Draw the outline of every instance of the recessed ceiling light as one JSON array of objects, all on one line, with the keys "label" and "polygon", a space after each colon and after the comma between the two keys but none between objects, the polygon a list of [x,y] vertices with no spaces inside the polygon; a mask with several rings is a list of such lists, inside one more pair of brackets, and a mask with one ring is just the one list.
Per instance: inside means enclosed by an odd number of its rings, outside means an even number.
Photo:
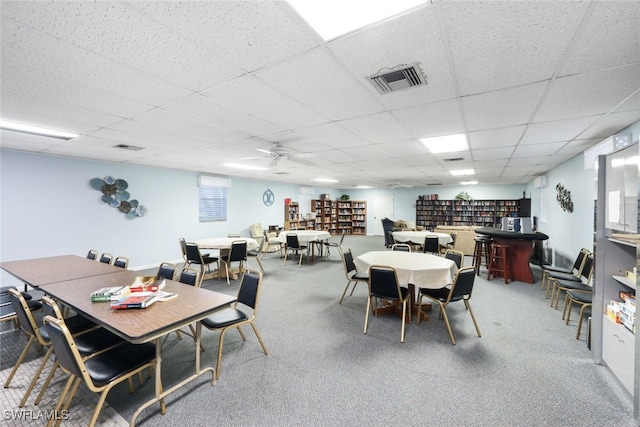
[{"label": "recessed ceiling light", "polygon": [[464,169],[459,170],[452,170],[450,171],[451,175],[456,176],[470,175],[474,175],[475,173],[476,172],[472,169]]},{"label": "recessed ceiling light", "polygon": [[333,183],[337,183],[338,181],[338,180],[326,178],[316,178],[313,180],[318,182]]},{"label": "recessed ceiling light", "polygon": [[290,4],[310,26],[314,28],[326,41],[376,22],[381,21],[425,3],[425,0],[397,0],[384,2],[365,0],[326,0],[320,1],[298,0],[287,0]]},{"label": "recessed ceiling light", "polygon": [[262,171],[267,169],[268,168],[256,166],[238,163],[226,163],[222,165],[225,166],[238,169],[250,170],[257,171]]},{"label": "recessed ceiling light", "polygon": [[468,150],[468,146],[465,134],[454,134],[450,135],[426,138],[421,138],[420,140],[433,154],[442,153],[456,152],[461,151]]},{"label": "recessed ceiling light", "polygon": [[462,185],[477,185],[478,183],[478,181],[464,181],[459,183]]},{"label": "recessed ceiling light", "polygon": [[38,135],[51,137],[60,139],[69,140],[79,136],[79,134],[45,128],[36,126],[23,124],[0,120],[0,128],[6,130],[18,132]]}]

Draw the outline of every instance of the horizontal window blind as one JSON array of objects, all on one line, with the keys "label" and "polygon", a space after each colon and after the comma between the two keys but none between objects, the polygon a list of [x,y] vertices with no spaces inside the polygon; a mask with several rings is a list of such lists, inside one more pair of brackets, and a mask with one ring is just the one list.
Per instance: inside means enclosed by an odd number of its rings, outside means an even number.
[{"label": "horizontal window blind", "polygon": [[223,187],[214,187],[201,185],[199,188],[199,222],[227,221],[227,188]]}]

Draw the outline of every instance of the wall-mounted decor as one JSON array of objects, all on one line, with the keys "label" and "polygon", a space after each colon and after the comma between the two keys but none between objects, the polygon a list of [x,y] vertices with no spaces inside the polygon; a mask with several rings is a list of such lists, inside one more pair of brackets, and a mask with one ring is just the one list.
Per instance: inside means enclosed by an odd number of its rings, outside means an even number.
[{"label": "wall-mounted decor", "polygon": [[275,197],[273,192],[269,189],[267,189],[263,194],[263,202],[265,206],[269,206],[273,205]]},{"label": "wall-mounted decor", "polygon": [[117,209],[131,219],[144,216],[146,213],[146,208],[135,199],[129,200],[131,194],[127,191],[128,183],[122,179],[115,179],[111,176],[107,176],[103,179],[99,178],[94,178],[90,180],[90,186],[94,189],[102,192],[101,200],[105,203]]},{"label": "wall-mounted decor", "polygon": [[573,212],[573,203],[571,199],[571,195],[570,191],[566,190],[562,184],[558,183],[556,187],[557,194],[556,199],[560,205],[564,212]]}]

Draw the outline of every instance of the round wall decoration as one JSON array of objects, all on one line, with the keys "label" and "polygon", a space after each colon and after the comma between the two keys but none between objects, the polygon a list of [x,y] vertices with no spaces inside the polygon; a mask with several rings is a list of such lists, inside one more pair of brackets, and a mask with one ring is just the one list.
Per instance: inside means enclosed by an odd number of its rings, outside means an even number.
[{"label": "round wall decoration", "polygon": [[275,197],[273,192],[269,189],[267,189],[263,194],[263,203],[267,206],[271,206],[274,202]]}]

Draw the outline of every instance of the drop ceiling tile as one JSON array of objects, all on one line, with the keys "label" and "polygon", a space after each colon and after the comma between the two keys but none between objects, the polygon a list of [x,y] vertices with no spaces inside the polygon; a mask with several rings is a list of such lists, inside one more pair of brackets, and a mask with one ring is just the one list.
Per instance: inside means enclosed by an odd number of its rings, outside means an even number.
[{"label": "drop ceiling tile", "polygon": [[247,75],[231,81],[225,84],[203,92],[202,95],[221,103],[237,109],[283,128],[298,128],[328,122],[325,118],[265,84],[255,77]]},{"label": "drop ceiling tile", "polygon": [[[640,22],[640,9],[637,2],[616,1],[612,2],[591,2],[592,11],[579,30],[579,37],[575,37],[575,41],[570,50],[559,72],[559,76],[564,76],[613,67],[632,64],[640,62],[640,49],[638,49],[638,22]],[[610,36],[615,33],[615,37]]]},{"label": "drop ceiling tile", "polygon": [[335,123],[327,123],[319,125],[296,129],[294,133],[305,139],[314,140],[322,144],[335,148],[343,148],[367,145],[366,141],[339,125]]},{"label": "drop ceiling tile", "polygon": [[[455,87],[449,69],[445,47],[440,31],[435,8],[427,6],[414,12],[364,29],[334,40],[328,43],[328,47],[335,55],[363,85],[371,90],[388,109],[394,109],[449,99],[455,97]],[[377,73],[416,63],[426,76],[427,86],[380,95],[370,84],[367,77]],[[388,38],[386,34],[394,34]]]},{"label": "drop ceiling tile", "polygon": [[271,86],[325,117],[335,121],[356,116],[362,116],[383,111],[384,107],[377,99],[354,78],[330,55],[323,49],[314,49],[303,54],[256,72],[256,76]]},{"label": "drop ceiling tile", "polygon": [[618,132],[630,124],[640,120],[640,109],[633,111],[627,111],[616,113],[611,113],[604,115],[592,126],[578,136],[582,139],[587,139],[598,138],[601,140],[606,138]]},{"label": "drop ceiling tile", "polygon": [[574,156],[582,153],[589,148],[601,141],[600,139],[583,139],[579,140],[568,141],[566,145],[561,148],[557,153],[561,155],[572,155]]},{"label": "drop ceiling tile", "polygon": [[539,82],[523,86],[475,95],[463,97],[462,104],[469,131],[509,127],[527,124],[532,118],[537,106],[542,98],[547,87],[547,82]]},{"label": "drop ceiling tile", "polygon": [[515,158],[531,156],[536,156],[553,155],[564,146],[567,142],[555,142],[553,143],[543,143],[527,145],[521,145],[516,148],[513,154],[514,159]]},{"label": "drop ceiling tile", "polygon": [[420,138],[461,133],[465,131],[464,122],[458,101],[456,100],[448,100],[430,104],[426,104],[392,111],[392,113],[408,130],[414,138]]},{"label": "drop ceiling tile", "polygon": [[262,1],[258,2],[234,1],[208,1],[204,2],[148,2],[134,5],[158,21],[168,26],[183,36],[194,41],[248,71],[257,70],[318,46],[320,40],[305,29],[306,25],[297,17],[288,4],[282,2]]},{"label": "drop ceiling tile", "polygon": [[410,139],[411,135],[401,123],[392,115],[388,112],[384,112],[345,120],[336,122],[341,126],[352,132],[352,133],[361,137],[362,139],[371,143],[381,143],[390,142],[395,144],[399,141]]},{"label": "drop ceiling tile", "polygon": [[482,149],[473,151],[473,157],[474,161],[485,161],[497,159],[509,159],[514,152],[515,146],[510,147],[506,147],[490,149]]},{"label": "drop ceiling tile", "polygon": [[598,120],[599,116],[589,116],[570,119],[540,123],[533,123],[528,126],[521,140],[522,145],[571,140],[579,135],[584,129],[588,128]]},{"label": "drop ceiling tile", "polygon": [[446,32],[461,94],[466,95],[507,88],[548,79],[552,77],[560,60],[571,42],[573,36],[588,5],[581,2],[518,2],[516,7],[512,2],[470,2],[469,1],[440,2]]},{"label": "drop ceiling tile", "polygon": [[535,116],[535,121],[540,122],[584,116],[596,115],[606,113],[615,108],[619,103],[623,102],[630,92],[637,90],[640,86],[640,64],[559,78],[555,80]]},{"label": "drop ceiling tile", "polygon": [[510,146],[514,146],[518,144],[525,129],[524,125],[520,126],[517,126],[502,128],[477,131],[468,132],[468,137],[469,147],[473,150],[479,149],[496,148]]},{"label": "drop ceiling tile", "polygon": [[50,147],[61,143],[63,140],[37,135],[25,134],[4,130],[0,130],[0,147],[3,149],[9,149],[33,152],[40,152]]},{"label": "drop ceiling tile", "polygon": [[408,158],[416,157],[417,158],[427,158],[431,159],[435,162],[436,160],[432,156],[428,149],[420,142],[414,139],[403,141],[391,142],[380,144],[376,144],[377,147],[387,152],[389,157]]}]

